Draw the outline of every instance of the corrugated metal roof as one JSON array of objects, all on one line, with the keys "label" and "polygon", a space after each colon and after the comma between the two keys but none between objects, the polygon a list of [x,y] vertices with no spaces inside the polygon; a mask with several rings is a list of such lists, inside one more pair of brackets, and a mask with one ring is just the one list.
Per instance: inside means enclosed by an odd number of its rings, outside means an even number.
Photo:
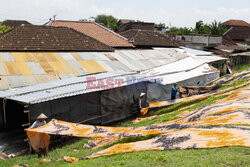
[{"label": "corrugated metal roof", "polygon": [[[175,50],[178,51],[175,54],[175,55],[180,54],[186,54],[191,57],[198,61],[202,62],[203,63],[210,63],[214,62],[219,61],[227,60],[227,58],[223,58],[223,57],[216,56],[211,52],[210,52],[199,50],[183,47],[180,48]],[[156,50],[160,51],[165,52],[165,49],[167,48],[153,48]]]},{"label": "corrugated metal roof", "polygon": [[195,68],[188,71],[183,71],[174,73],[162,74],[158,76],[156,77],[158,78],[153,77],[149,78],[151,79],[149,80],[156,79],[156,82],[160,77],[161,81],[160,84],[164,85],[171,84],[187,80],[188,79],[189,79],[205,75],[219,72],[216,69],[216,71],[211,69],[208,64],[204,64],[200,66]]},{"label": "corrugated metal roof", "polygon": [[210,63],[214,62],[219,61],[227,60],[227,58],[225,58],[217,56],[197,56],[192,58],[196,59],[195,60],[205,63]]},{"label": "corrugated metal roof", "polygon": [[[21,88],[7,90],[5,91],[0,91],[0,97],[17,101],[29,104],[41,103],[42,102],[56,99],[66,97],[73,96],[81,94],[93,92],[109,89],[111,89],[107,87],[103,87],[92,89],[88,89],[87,86],[87,78],[89,81],[90,77],[96,77],[96,80],[103,79],[106,84],[106,80],[110,78],[115,79],[122,79],[124,82],[119,85],[119,83],[114,83],[114,88],[118,87],[119,86],[123,86],[132,84],[132,82],[126,78],[128,77],[126,76],[131,76],[136,73],[132,72],[109,72],[107,73],[103,73],[97,74],[71,78],[47,83],[30,86]],[[107,86],[107,84],[104,85]]]},{"label": "corrugated metal roof", "polygon": [[69,77],[78,76],[89,74],[102,72],[123,71],[127,72],[144,70],[171,63],[189,56],[185,53],[181,53],[181,52],[171,48],[172,49],[158,50],[117,50],[114,52],[0,52],[0,90],[8,89],[38,84]]},{"label": "corrugated metal roof", "polygon": [[214,53],[205,51],[194,49],[183,47],[181,47],[181,49],[186,51],[188,53],[192,55],[199,56],[205,56],[214,55],[212,54]]},{"label": "corrugated metal roof", "polygon": [[[178,82],[195,77],[217,72],[211,69],[208,64],[205,64],[195,60],[191,57],[187,57],[189,58],[182,59],[166,65],[149,70],[144,71],[139,74],[134,72],[121,72],[123,71],[115,72],[110,72],[71,78],[37,85],[14,89],[4,91],[0,91],[0,97],[29,104],[34,104],[52,100],[67,97],[93,92],[115,88],[119,86],[124,86],[133,84],[135,81],[133,77],[136,77],[136,81],[149,80],[153,80],[161,78],[164,81],[159,84],[170,84],[176,82]],[[89,81],[90,77],[95,77],[95,79],[103,79],[104,85],[100,87],[91,89],[87,88]],[[110,86],[106,81],[111,78],[115,80],[118,79],[123,81],[120,85],[113,82],[113,87],[107,87],[107,85]],[[86,80],[89,76],[88,81]]]},{"label": "corrugated metal roof", "polygon": [[198,61],[191,57],[188,57],[181,60],[174,62],[170,64],[164,65],[163,66],[141,72],[142,75],[152,76],[166,74],[174,73],[183,72],[189,71],[198,67],[204,64],[199,61]]}]

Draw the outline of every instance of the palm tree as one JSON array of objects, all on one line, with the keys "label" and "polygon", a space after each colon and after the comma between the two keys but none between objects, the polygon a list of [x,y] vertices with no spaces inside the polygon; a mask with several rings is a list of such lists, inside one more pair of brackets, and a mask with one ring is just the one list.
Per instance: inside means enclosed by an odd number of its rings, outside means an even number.
[{"label": "palm tree", "polygon": [[223,35],[227,30],[227,29],[221,22],[217,22],[215,19],[214,22],[212,22],[209,26],[211,36],[212,35]]}]

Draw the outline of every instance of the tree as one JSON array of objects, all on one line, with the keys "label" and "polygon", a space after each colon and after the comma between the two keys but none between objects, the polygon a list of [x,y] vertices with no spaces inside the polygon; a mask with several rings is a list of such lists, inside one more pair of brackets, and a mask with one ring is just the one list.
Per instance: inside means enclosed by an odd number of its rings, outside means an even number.
[{"label": "tree", "polygon": [[0,25],[0,34],[2,34],[12,29],[11,27],[8,27],[4,25]]},{"label": "tree", "polygon": [[192,29],[190,28],[185,27],[183,28],[171,27],[169,31],[169,34],[174,35],[188,35],[192,34]]},{"label": "tree", "polygon": [[118,22],[117,18],[116,18],[111,15],[97,15],[96,17],[92,17],[95,21],[95,22],[104,24],[107,28],[109,28],[113,30],[116,30],[117,26],[117,22]]},{"label": "tree", "polygon": [[227,29],[221,22],[217,22],[215,19],[214,22],[212,22],[209,26],[211,36],[212,35],[223,35],[227,30]]},{"label": "tree", "polygon": [[193,32],[195,34],[210,34],[210,30],[209,25],[205,24],[204,23],[201,19],[200,21],[196,22],[195,28]]},{"label": "tree", "polygon": [[164,24],[166,23],[158,23],[160,24],[155,24],[155,26],[153,26],[159,30],[166,28],[167,30],[168,27]]}]

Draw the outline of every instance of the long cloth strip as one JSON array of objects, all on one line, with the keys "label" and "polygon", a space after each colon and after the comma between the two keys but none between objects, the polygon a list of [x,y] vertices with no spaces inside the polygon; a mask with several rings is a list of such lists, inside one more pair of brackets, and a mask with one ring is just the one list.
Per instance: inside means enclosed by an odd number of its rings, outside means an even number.
[{"label": "long cloth strip", "polygon": [[[190,148],[211,148],[229,146],[250,146],[250,127],[236,126],[245,124],[249,125],[250,121],[250,87],[249,85],[230,93],[232,94],[224,99],[216,101],[215,103],[195,110],[181,119],[164,123],[139,127],[110,127],[86,125],[64,122],[65,121],[53,120],[44,126],[34,129],[26,129],[32,148],[36,151],[48,148],[49,140],[48,134],[73,136],[80,137],[92,137],[97,138],[96,143],[92,143],[94,147],[99,144],[104,145],[112,143],[117,139],[136,136],[144,136],[156,134],[160,134],[160,136],[147,140],[132,143],[116,144],[113,146],[88,156],[81,158],[93,158],[105,155],[110,155],[119,153],[149,150],[183,149]],[[204,98],[203,94],[197,96],[186,98],[189,100]],[[172,101],[158,103],[160,106],[175,104]],[[157,108],[156,104],[150,105]],[[174,101],[180,102],[180,99]],[[223,126],[221,127],[213,127],[215,126]]]}]

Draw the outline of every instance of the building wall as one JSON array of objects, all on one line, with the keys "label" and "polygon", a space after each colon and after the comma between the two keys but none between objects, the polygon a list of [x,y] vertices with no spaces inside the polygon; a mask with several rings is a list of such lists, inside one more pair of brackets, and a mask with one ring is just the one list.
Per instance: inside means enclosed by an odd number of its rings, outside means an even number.
[{"label": "building wall", "polygon": [[146,92],[146,83],[142,82],[130,86],[126,86],[120,89],[113,89],[99,92],[95,92],[71,97],[54,100],[42,103],[36,104],[30,106],[31,122],[34,122],[39,114],[43,113],[49,117],[48,120],[52,119],[56,119],[65,121],[78,123],[84,121],[84,123],[99,125],[100,124],[105,124],[121,120],[129,117],[133,115],[137,111],[138,99],[141,93],[142,92]]}]

